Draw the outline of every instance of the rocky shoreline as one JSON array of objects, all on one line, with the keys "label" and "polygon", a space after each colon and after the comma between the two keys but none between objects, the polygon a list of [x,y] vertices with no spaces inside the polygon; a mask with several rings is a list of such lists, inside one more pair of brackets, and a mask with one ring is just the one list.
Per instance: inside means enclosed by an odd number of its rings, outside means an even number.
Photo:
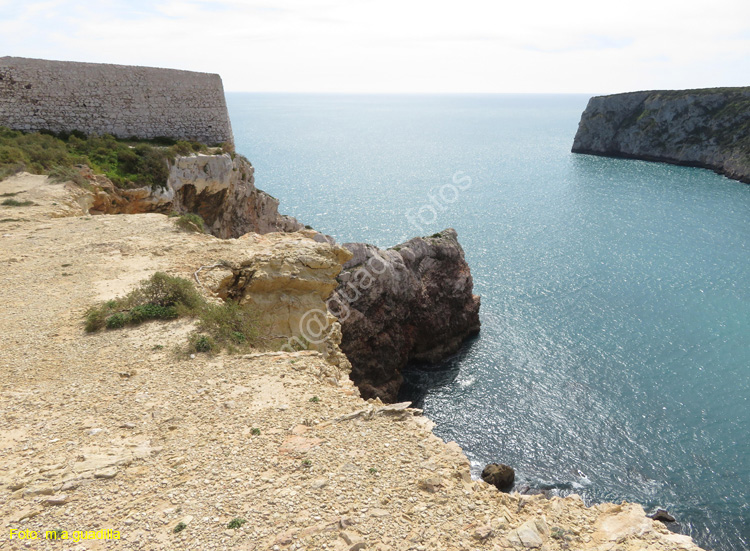
[{"label": "rocky shoreline", "polygon": [[638,159],[711,169],[730,178],[750,184],[750,87],[688,90],[646,91],[592,97],[582,115],[572,148],[572,152],[605,156]]},{"label": "rocky shoreline", "polygon": [[[341,325],[341,348],[352,363],[352,379],[364,398],[377,397],[386,402],[395,402],[402,380],[401,372],[409,362],[437,363],[456,352],[467,338],[479,332],[479,297],[472,294],[473,284],[471,273],[455,231],[449,229],[429,237],[418,237],[386,250],[360,243],[342,244],[352,258],[345,262],[334,294],[327,300],[330,288],[322,298],[327,302],[306,309],[317,314],[314,322],[328,328],[331,313]],[[106,177],[85,172],[93,192],[80,196],[89,214],[192,213],[200,215],[212,235],[226,239],[256,233],[308,231],[297,220],[279,213],[277,200],[254,186],[254,167],[245,158],[223,154],[198,154],[175,157],[165,188],[118,189]],[[227,281],[242,281],[243,288],[232,291],[233,298],[252,297],[252,289],[263,283],[256,267],[249,260],[243,264],[223,267]],[[320,340],[320,334],[311,335],[305,327],[304,310],[289,317],[284,330],[298,340],[297,347]],[[318,242],[336,245],[331,237],[308,230]],[[286,304],[282,297],[276,296],[270,303]],[[223,299],[231,292],[224,290]]]},{"label": "rocky shoreline", "polygon": [[[299,313],[322,306],[352,254],[309,231],[245,235],[235,240],[181,231],[162,213],[89,216],[90,193],[72,185],[51,183],[44,176],[20,175],[0,182],[0,193],[12,193],[28,206],[2,208],[0,262],[4,266],[0,328],[8,345],[0,349],[0,518],[4,523],[3,549],[54,548],[46,533],[115,533],[122,549],[410,550],[537,549],[552,550],[698,550],[688,537],[671,533],[634,504],[585,506],[579,497],[551,498],[503,493],[484,482],[471,479],[468,461],[456,444],[443,442],[431,433],[431,423],[406,404],[384,405],[378,400],[364,402],[349,378],[349,367],[338,351],[336,323],[318,350],[270,352],[246,355],[177,355],[174,350],[192,328],[191,321],[159,322],[87,335],[83,330],[82,315],[91,304],[119,296],[156,270],[199,280],[204,293],[217,300],[223,293],[241,294],[261,309],[278,332],[294,333]],[[104,549],[110,541],[75,541],[75,549]],[[40,534],[36,540],[9,539],[9,531]],[[437,249],[426,242],[409,245],[424,248],[423,265]],[[472,295],[466,277],[463,293]]]}]

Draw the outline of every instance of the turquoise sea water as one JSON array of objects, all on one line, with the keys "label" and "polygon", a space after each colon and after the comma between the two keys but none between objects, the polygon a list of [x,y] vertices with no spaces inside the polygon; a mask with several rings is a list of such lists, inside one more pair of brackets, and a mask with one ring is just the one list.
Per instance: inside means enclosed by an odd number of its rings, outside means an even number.
[{"label": "turquoise sea water", "polygon": [[282,200],[281,210],[342,241],[363,241],[386,247],[451,226],[457,230],[482,300],[482,334],[436,372],[419,368],[410,372],[405,395],[420,402],[442,438],[457,441],[469,455],[476,473],[488,462],[502,461],[515,467],[519,482],[565,494],[575,492],[592,502],[626,500],[665,507],[680,520],[679,528],[709,550],[750,550],[750,186],[723,178],[707,170],[571,154],[570,147],[587,97],[543,95],[457,96],[366,96],[227,94],[237,147],[256,166],[256,184]]}]

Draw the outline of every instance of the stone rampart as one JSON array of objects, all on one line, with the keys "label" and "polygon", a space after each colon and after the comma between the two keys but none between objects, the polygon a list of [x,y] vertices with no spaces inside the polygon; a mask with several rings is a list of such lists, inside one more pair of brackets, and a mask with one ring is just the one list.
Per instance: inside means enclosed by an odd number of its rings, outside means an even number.
[{"label": "stone rampart", "polygon": [[50,130],[56,132],[69,132],[76,130],[89,134],[111,134],[121,138],[135,137],[145,139],[164,137],[194,140],[211,145],[234,141],[220,75],[179,70],[105,64],[54,61],[13,57],[0,57],[0,125],[24,131]]}]

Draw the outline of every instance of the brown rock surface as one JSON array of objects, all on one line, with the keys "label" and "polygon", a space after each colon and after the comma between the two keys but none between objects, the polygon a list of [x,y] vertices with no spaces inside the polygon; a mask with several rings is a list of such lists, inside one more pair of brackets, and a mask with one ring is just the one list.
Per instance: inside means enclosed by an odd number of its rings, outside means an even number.
[{"label": "brown rock surface", "polygon": [[483,470],[480,477],[489,484],[493,485],[503,492],[512,489],[515,478],[515,473],[513,468],[503,464],[488,464]]},{"label": "brown rock surface", "polygon": [[342,349],[352,364],[351,377],[365,398],[377,397],[387,402],[395,401],[402,382],[401,370],[411,361],[437,363],[458,350],[465,339],[479,331],[479,297],[472,294],[473,280],[455,231],[448,229],[431,237],[413,239],[386,251],[367,244],[347,243],[342,246],[352,252],[354,257],[344,265],[335,296],[327,303],[342,325]]},{"label": "brown rock surface", "polygon": [[[178,232],[166,216],[155,214],[57,218],[75,199],[45,199],[38,188],[37,206],[1,210],[0,217],[21,220],[0,223],[0,333],[0,520],[3,526],[1,549],[110,549],[162,551],[186,549],[309,550],[329,549],[432,550],[517,550],[516,539],[536,534],[547,550],[697,550],[686,537],[670,533],[662,524],[646,518],[640,507],[628,504],[587,508],[580,500],[503,494],[483,482],[470,480],[468,461],[457,445],[437,439],[418,410],[362,402],[341,368],[329,364],[319,352],[308,351],[186,357],[172,352],[193,325],[188,321],[155,322],[114,331],[85,335],[81,316],[92,303],[121,294],[157,270],[187,277],[220,259],[239,262],[253,251],[274,258],[273,251],[295,241],[313,257],[326,258],[302,233],[223,241],[210,236]],[[117,530],[120,541],[49,542],[9,540],[9,529],[45,531]],[[292,435],[321,441],[295,456],[279,452],[282,445]],[[0,182],[0,194],[24,182]],[[227,528],[234,518],[247,520],[240,527]],[[423,480],[431,480],[431,492],[418,488]]]}]

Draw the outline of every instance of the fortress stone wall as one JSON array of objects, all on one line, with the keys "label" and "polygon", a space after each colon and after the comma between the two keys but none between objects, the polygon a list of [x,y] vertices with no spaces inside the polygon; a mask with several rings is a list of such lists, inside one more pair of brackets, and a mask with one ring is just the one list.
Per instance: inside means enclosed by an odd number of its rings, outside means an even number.
[{"label": "fortress stone wall", "polygon": [[220,75],[179,70],[105,64],[53,61],[12,57],[0,57],[0,125],[24,131],[50,130],[55,132],[79,130],[87,134],[110,134],[123,138],[153,138],[161,136],[199,141],[210,145],[234,141]]}]

